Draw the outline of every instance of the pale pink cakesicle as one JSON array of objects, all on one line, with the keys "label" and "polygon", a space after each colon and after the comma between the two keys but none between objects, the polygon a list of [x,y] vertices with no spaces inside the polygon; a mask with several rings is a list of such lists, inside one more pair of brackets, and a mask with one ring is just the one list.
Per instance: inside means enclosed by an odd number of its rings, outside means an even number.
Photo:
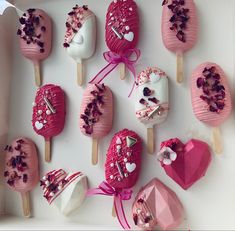
[{"label": "pale pink cakesicle", "polygon": [[178,83],[183,81],[183,57],[184,53],[188,51],[196,44],[198,37],[198,21],[196,8],[195,4],[193,0],[163,0],[162,24],[162,39],[164,44],[166,48],[177,55],[177,79]]},{"label": "pale pink cakesicle", "polygon": [[191,80],[191,95],[193,111],[197,119],[210,126],[213,127],[213,133],[215,149],[217,153],[222,153],[222,144],[221,146],[219,127],[222,123],[226,121],[230,115],[232,110],[232,101],[228,83],[227,78],[224,72],[220,66],[214,63],[207,62],[198,66],[193,72]]},{"label": "pale pink cakesicle", "polygon": [[60,134],[64,128],[66,112],[66,108],[65,95],[64,91],[59,86],[51,84],[47,84],[38,89],[36,95],[35,100],[33,104],[32,125],[35,132],[39,135],[43,136],[45,139],[45,158],[46,162],[51,162],[51,139],[56,136]]},{"label": "pale pink cakesicle", "polygon": [[5,169],[4,176],[8,185],[11,189],[20,193],[22,197],[23,204],[23,208],[24,216],[29,217],[31,213],[29,193],[35,188],[39,181],[39,167],[37,150],[35,144],[30,140],[26,138],[18,138],[11,143],[11,145],[7,145],[5,149],[6,153],[5,164]]},{"label": "pale pink cakesicle", "polygon": [[19,20],[21,25],[17,32],[17,33],[20,38],[20,46],[21,52],[24,56],[32,61],[34,65],[35,69],[35,79],[37,87],[41,86],[40,62],[46,59],[50,55],[52,46],[52,20],[43,10],[39,9],[28,9]]},{"label": "pale pink cakesicle", "polygon": [[[106,16],[105,37],[106,43],[109,49],[113,52],[120,55],[125,55],[128,50],[136,48],[139,38],[139,17],[137,3],[133,0],[113,0],[109,6]],[[125,66],[123,63],[122,67],[121,76],[122,79],[125,78]]]},{"label": "pale pink cakesicle", "polygon": [[68,14],[68,17],[66,21],[66,31],[65,35],[64,44],[63,44],[66,49],[67,53],[76,61],[77,65],[77,81],[80,86],[83,84],[84,80],[83,64],[83,60],[90,58],[94,54],[96,45],[96,18],[94,13],[89,9],[87,5],[80,6],[76,5],[72,9]]},{"label": "pale pink cakesicle", "polygon": [[92,163],[95,165],[98,161],[98,140],[106,136],[110,131],[112,127],[113,121],[113,96],[112,91],[108,87],[103,84],[88,84],[88,85],[84,92],[83,97],[80,113],[80,126],[81,132],[85,135],[93,138],[92,153]]}]

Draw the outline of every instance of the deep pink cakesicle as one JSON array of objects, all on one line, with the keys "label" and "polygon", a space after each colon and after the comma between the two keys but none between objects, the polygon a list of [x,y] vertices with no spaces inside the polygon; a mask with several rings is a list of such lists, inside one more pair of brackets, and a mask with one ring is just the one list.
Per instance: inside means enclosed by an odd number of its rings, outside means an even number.
[{"label": "deep pink cakesicle", "polygon": [[51,139],[61,133],[64,127],[65,121],[66,112],[65,95],[64,91],[58,86],[52,84],[48,84],[43,86],[37,90],[35,101],[33,102],[33,106],[32,125],[35,132],[39,135],[43,136],[45,139],[45,158],[46,162],[51,162],[51,149],[50,145]]},{"label": "deep pink cakesicle", "polygon": [[136,197],[132,207],[133,220],[136,226],[137,226],[143,230],[154,230],[158,226],[163,230],[170,230],[178,228],[182,222],[184,217],[184,210],[182,205],[179,199],[176,194],[159,180],[155,178],[148,183],[148,184],[141,188],[139,192]]},{"label": "deep pink cakesicle", "polygon": [[45,59],[50,55],[52,46],[52,23],[51,19],[43,10],[39,9],[28,9],[19,20],[21,25],[17,32],[17,33],[20,38],[20,46],[21,52],[24,56],[32,61],[34,65],[35,69],[35,79],[37,87],[41,86],[40,62]]},{"label": "deep pink cakesicle", "polygon": [[[128,51],[135,48],[138,42],[139,38],[139,18],[138,9],[137,5],[134,0],[113,0],[109,6],[106,16],[105,37],[106,43],[109,49],[116,54],[126,56]],[[125,67],[126,66],[122,65],[121,78],[124,79],[125,77]]]},{"label": "deep pink cakesicle", "polygon": [[88,85],[83,94],[83,98],[80,111],[80,128],[82,133],[87,136],[92,137],[93,141],[92,148],[92,162],[95,166],[98,162],[98,141],[109,133],[112,128],[113,120],[113,96],[112,92],[109,87],[103,84],[88,84]]},{"label": "deep pink cakesicle", "polygon": [[197,119],[210,126],[213,128],[213,135],[215,150],[218,154],[222,152],[222,147],[220,133],[218,128],[222,123],[226,121],[231,114],[232,108],[232,101],[228,83],[227,78],[224,72],[220,66],[214,63],[207,62],[198,66],[193,72],[191,80],[191,95],[193,111]]},{"label": "deep pink cakesicle", "polygon": [[160,151],[157,155],[158,159],[165,171],[167,175],[171,178],[184,189],[186,190],[203,177],[206,173],[208,168],[211,161],[211,156],[210,149],[207,143],[199,140],[193,139],[189,140],[186,144],[183,144],[178,138],[174,138],[163,142],[162,141]]},{"label": "deep pink cakesicle", "polygon": [[177,81],[182,83],[183,79],[183,54],[188,51],[196,44],[198,37],[198,21],[195,3],[193,0],[163,0],[162,24],[162,39],[164,44],[166,48],[177,55]]},{"label": "deep pink cakesicle", "polygon": [[39,167],[37,150],[35,144],[30,140],[26,138],[18,138],[11,143],[11,145],[7,145],[5,149],[6,153],[5,164],[5,169],[4,176],[7,184],[11,189],[20,193],[22,197],[23,204],[23,208],[24,216],[29,217],[31,214],[29,193],[35,188],[39,181]]}]

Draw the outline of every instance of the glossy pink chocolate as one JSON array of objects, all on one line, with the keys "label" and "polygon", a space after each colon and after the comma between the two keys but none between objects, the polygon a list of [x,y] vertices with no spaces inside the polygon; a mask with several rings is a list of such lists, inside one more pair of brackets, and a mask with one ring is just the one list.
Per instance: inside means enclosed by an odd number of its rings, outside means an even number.
[{"label": "glossy pink chocolate", "polygon": [[39,167],[37,150],[35,144],[31,140],[24,138],[20,138],[13,141],[11,145],[7,146],[6,147],[5,171],[4,174],[6,182],[11,189],[18,192],[23,193],[29,192],[35,188],[39,181]]},{"label": "glossy pink chocolate", "polygon": [[[26,20],[29,16],[29,11],[31,10],[34,16],[39,18],[39,23],[38,25],[34,24],[34,29],[33,34],[34,35],[29,37],[24,34],[23,33],[25,26],[25,24],[21,24],[21,28],[17,31],[21,30],[22,31],[20,37],[20,46],[22,54],[27,58],[31,60],[34,64],[38,64],[38,62],[45,59],[50,55],[52,46],[52,21],[51,19],[43,10],[39,9],[29,9],[25,14]],[[34,40],[36,41],[31,41],[30,37]]]},{"label": "glossy pink chocolate", "polygon": [[[106,17],[106,25],[105,29],[106,29],[105,35],[106,39],[106,43],[109,49],[117,54],[121,54],[130,49],[135,48],[138,42],[139,34],[139,18],[137,6],[134,0],[114,0],[110,5],[107,12]],[[119,38],[115,32],[113,31],[112,27],[115,27],[117,31],[121,37]]]},{"label": "glossy pink chocolate", "polygon": [[80,115],[80,128],[83,134],[90,137],[95,138],[101,138],[105,136],[109,133],[112,128],[113,120],[113,97],[112,92],[107,86],[100,84],[88,84],[88,85],[83,94],[83,98],[81,106]]},{"label": "glossy pink chocolate", "polygon": [[[42,136],[47,140],[61,133],[64,127],[65,121],[66,110],[65,105],[65,94],[63,90],[58,86],[52,84],[48,84],[43,86],[37,90],[36,96],[34,101],[33,106],[32,125],[36,133]],[[48,105],[44,99],[46,98],[54,110],[54,112]]]},{"label": "glossy pink chocolate", "polygon": [[144,230],[154,230],[159,225],[162,230],[170,230],[178,228],[182,222],[184,217],[184,210],[182,205],[179,199],[176,194],[159,180],[155,178],[150,181],[147,185],[142,188],[137,195],[132,207],[133,219],[135,224],[139,227]]},{"label": "glossy pink chocolate", "polygon": [[138,179],[140,171],[141,165],[141,161],[142,143],[141,139],[135,132],[125,129],[117,133],[116,133],[111,142],[107,153],[105,167],[105,172],[106,180],[110,185],[116,189],[127,189],[133,187]]},{"label": "glossy pink chocolate", "polygon": [[[219,126],[231,115],[232,107],[232,101],[229,86],[226,75],[225,74],[221,67],[214,63],[207,62],[198,66],[194,71],[192,75],[191,82],[191,96],[193,111],[195,115],[198,119],[199,120],[210,126],[215,127]],[[208,105],[205,101],[200,98],[200,96],[204,95],[203,93],[203,89],[198,87],[198,86],[197,82],[200,77],[203,77],[203,72],[205,68],[212,68],[210,67],[215,67],[215,72],[220,75],[220,85],[224,86],[224,90],[225,96],[224,100],[217,102],[223,102],[225,106],[224,107],[223,109],[216,112],[211,111]],[[209,96],[210,97],[216,97],[219,93],[216,92]]]},{"label": "glossy pink chocolate", "polygon": [[168,176],[170,177],[185,190],[191,187],[195,183],[203,177],[206,173],[212,158],[208,144],[202,141],[193,139],[189,140],[185,145],[180,140],[176,139],[171,139],[161,143],[161,149],[165,147],[170,147],[172,151],[176,153],[177,157],[175,161],[168,165],[165,165],[161,160],[161,164],[165,171]]},{"label": "glossy pink chocolate", "polygon": [[172,11],[168,8],[169,4],[170,6],[174,0],[168,0],[167,4],[163,6],[162,21],[162,39],[164,44],[167,49],[177,54],[182,54],[189,50],[196,44],[198,36],[198,22],[196,8],[195,4],[193,0],[184,0],[185,4],[182,8],[189,9],[188,15],[189,17],[188,23],[187,21],[186,25],[186,29],[184,30],[186,43],[179,40],[176,36],[177,32],[175,30],[171,30],[172,24],[170,21],[173,15]]}]

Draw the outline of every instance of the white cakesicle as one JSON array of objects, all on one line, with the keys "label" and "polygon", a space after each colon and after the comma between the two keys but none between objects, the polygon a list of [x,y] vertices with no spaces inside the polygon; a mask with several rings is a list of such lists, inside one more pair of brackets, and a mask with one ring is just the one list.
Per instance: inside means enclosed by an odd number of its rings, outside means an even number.
[{"label": "white cakesicle", "polygon": [[[65,190],[51,203],[56,207],[57,207],[62,214],[66,216],[67,216],[72,212],[75,210],[77,210],[82,204],[86,196],[86,192],[88,188],[87,181],[87,177],[83,175],[81,176],[79,176],[76,180],[69,184],[69,186],[65,188]],[[68,178],[70,175],[69,173]]]},{"label": "white cakesicle", "polygon": [[94,53],[96,45],[96,19],[94,14],[86,20],[81,28],[75,35],[71,42],[69,47],[67,49],[68,54],[73,58],[76,62],[81,64],[83,59],[84,60],[90,58]]},{"label": "white cakesicle", "polygon": [[169,97],[168,82],[168,78],[164,72],[156,67],[148,68],[143,71],[138,75],[137,80],[135,110],[136,108],[136,116],[139,120],[141,122],[145,125],[148,130],[148,139],[149,153],[154,153],[154,135],[153,130],[154,126],[163,123],[166,119],[168,115],[169,107]]}]

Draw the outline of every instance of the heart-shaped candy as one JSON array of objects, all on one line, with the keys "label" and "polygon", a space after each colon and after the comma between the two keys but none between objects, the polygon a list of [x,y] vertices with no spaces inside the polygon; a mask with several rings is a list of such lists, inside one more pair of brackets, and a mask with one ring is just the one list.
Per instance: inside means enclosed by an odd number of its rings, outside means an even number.
[{"label": "heart-shaped candy", "polygon": [[132,32],[130,32],[126,34],[125,33],[124,37],[127,41],[132,42],[134,39],[134,33]]},{"label": "heart-shaped candy", "polygon": [[40,121],[36,121],[35,124],[35,126],[37,130],[41,130],[43,127],[44,126],[43,123],[38,122]]},{"label": "heart-shaped candy", "polygon": [[[141,156],[142,146],[141,139],[135,132],[125,129],[116,134],[113,138],[110,144],[107,155],[106,159],[105,168],[105,172],[106,180],[110,185],[116,189],[126,189],[130,188],[134,186],[138,178],[140,170],[141,164]],[[120,138],[121,143],[117,145],[117,140],[118,142]],[[136,142],[129,143],[130,139]]]},{"label": "heart-shaped candy", "polygon": [[[209,165],[211,161],[211,155],[210,150],[208,144],[202,141],[194,139],[189,140],[185,145],[180,140],[176,138],[177,139],[171,139],[167,141],[161,143],[161,150],[164,150],[158,154],[159,160],[167,175],[170,177],[185,190],[192,186],[196,182],[200,179],[205,175]],[[177,158],[170,158],[174,156]],[[174,154],[175,152],[176,156]]]},{"label": "heart-shaped candy", "polygon": [[132,207],[133,219],[135,224],[142,229],[147,230],[154,230],[158,224],[162,230],[170,230],[178,228],[182,221],[184,217],[184,212],[183,207],[176,194],[170,189],[166,186],[160,181],[155,178],[150,181],[147,185],[142,188],[137,195]]}]

